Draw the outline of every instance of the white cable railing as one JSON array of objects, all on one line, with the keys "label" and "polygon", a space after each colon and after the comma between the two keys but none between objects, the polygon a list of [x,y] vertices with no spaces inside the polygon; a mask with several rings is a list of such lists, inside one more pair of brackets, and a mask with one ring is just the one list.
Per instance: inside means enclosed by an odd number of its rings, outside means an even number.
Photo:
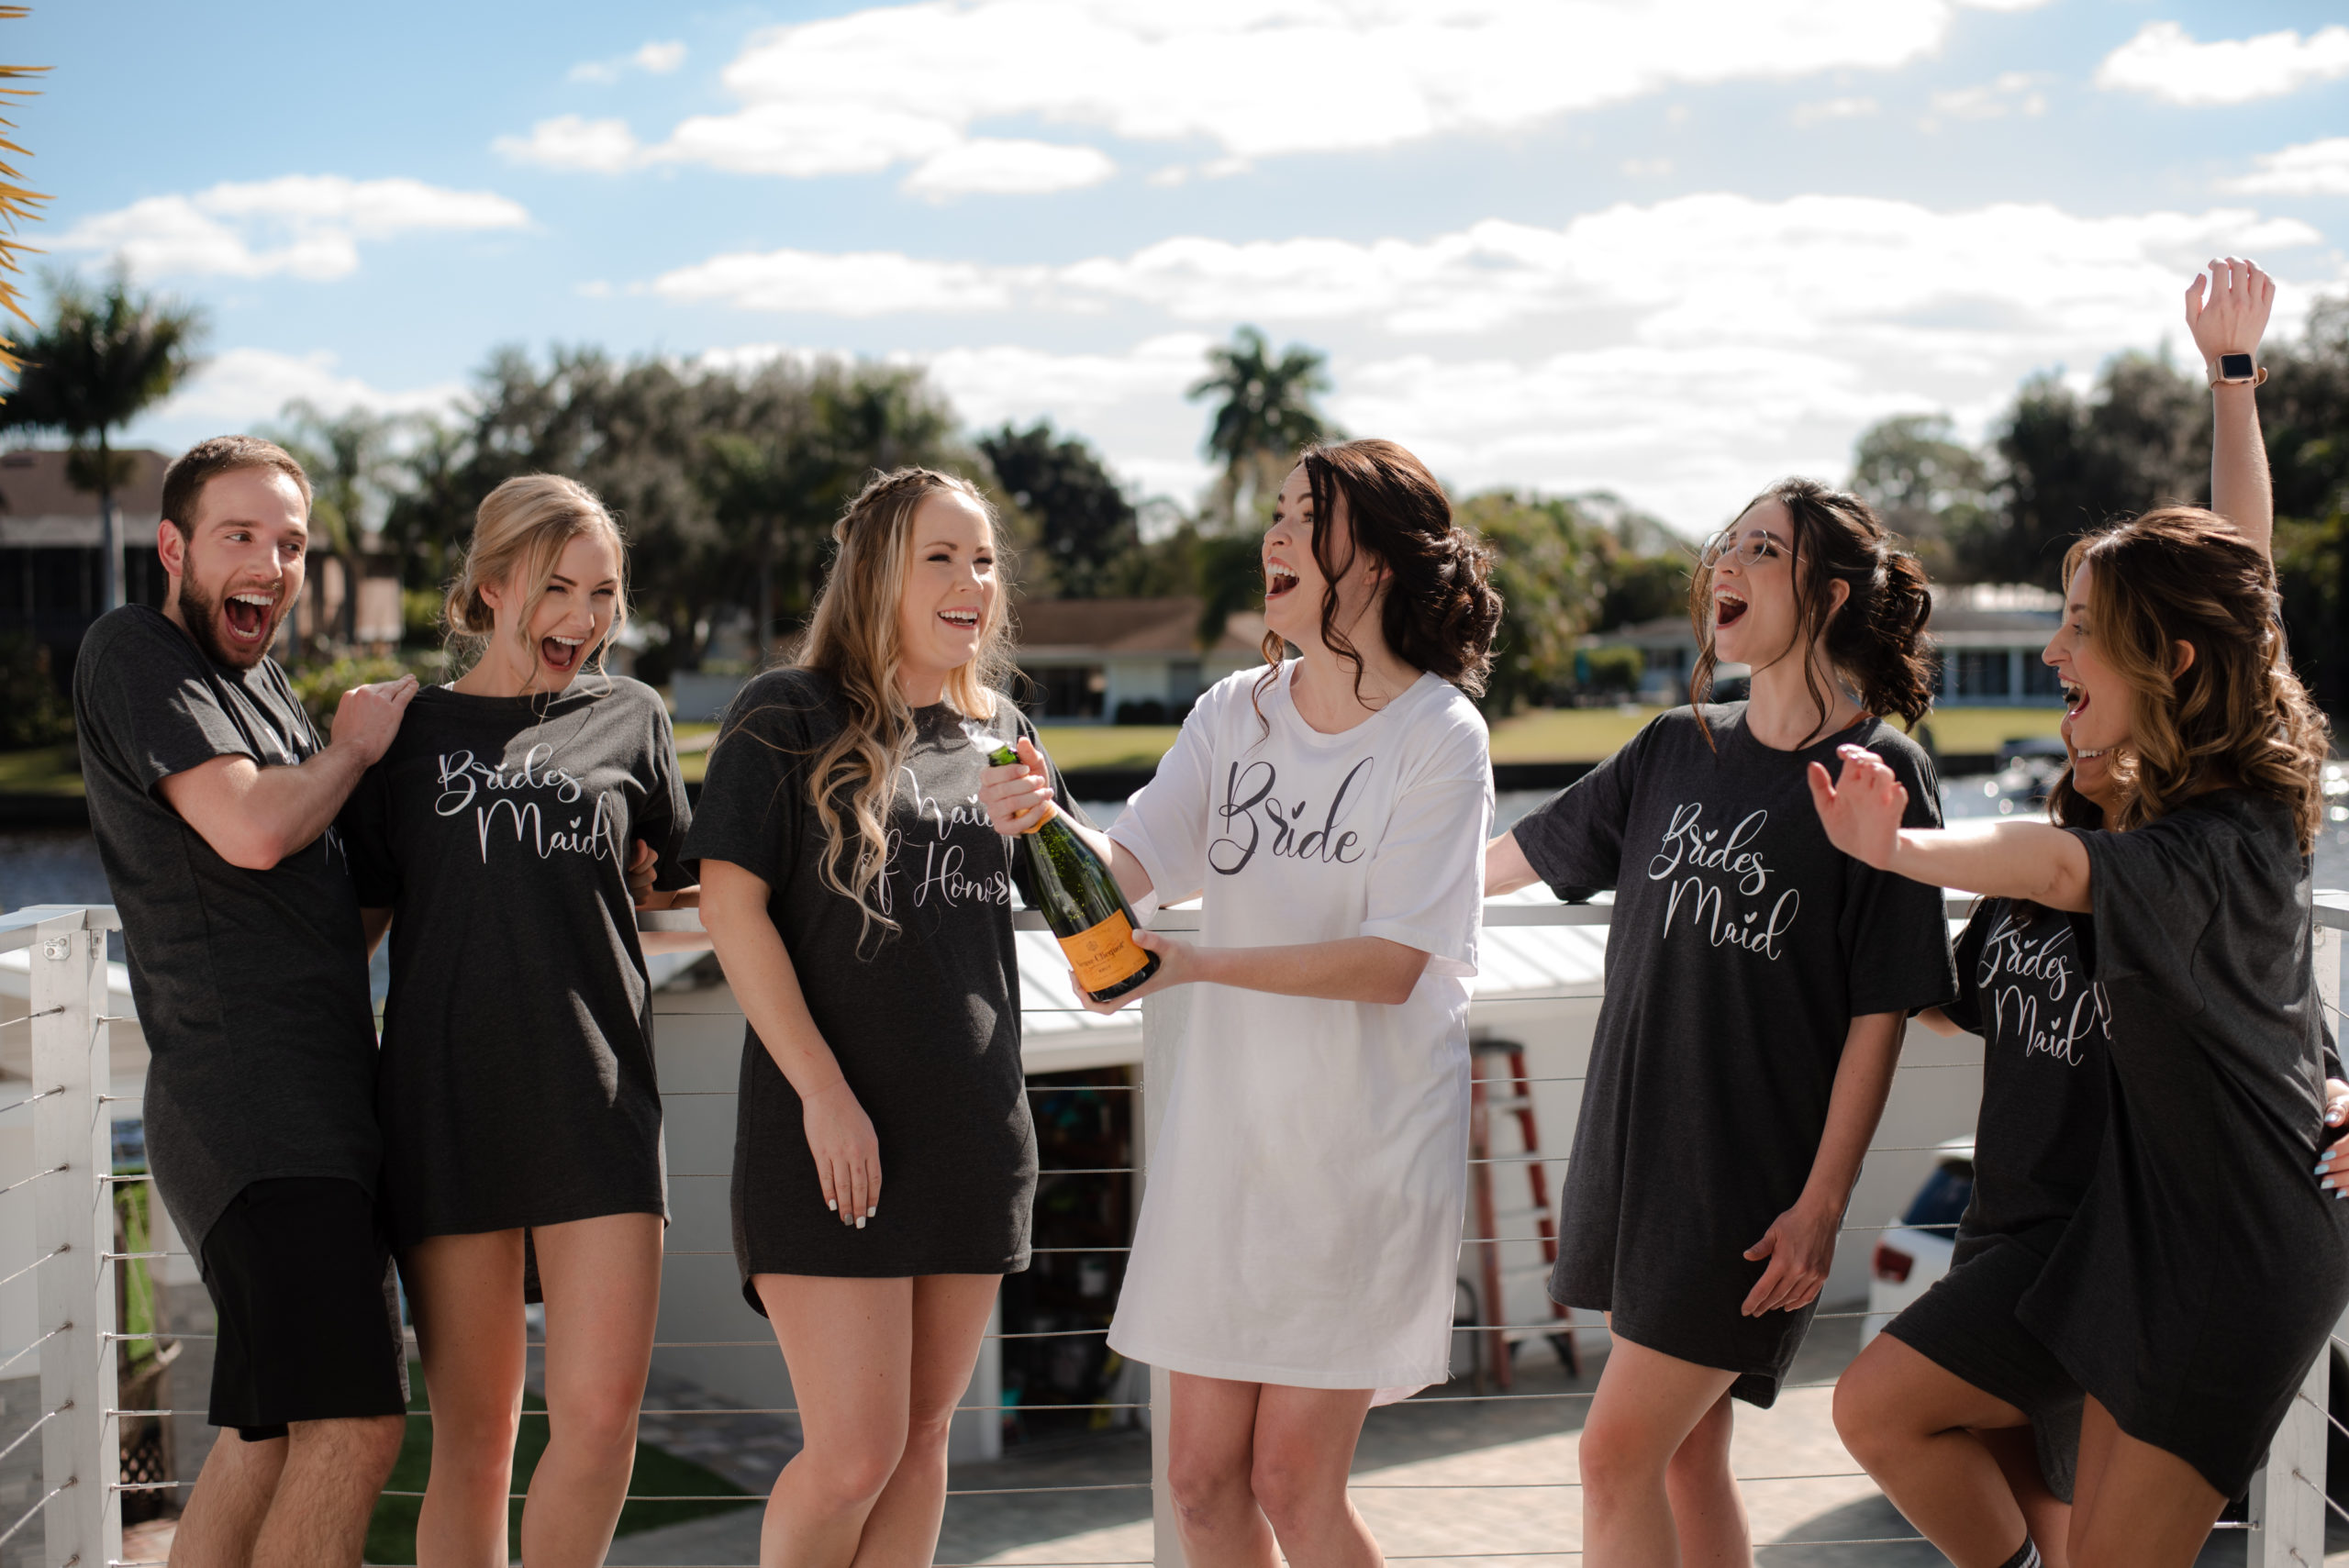
[{"label": "white cable railing", "polygon": [[[121,1506],[125,1493],[185,1489],[190,1480],[122,1481],[120,1422],[189,1412],[118,1408],[117,1346],[139,1340],[210,1339],[197,1333],[124,1332],[117,1318],[116,1265],[187,1256],[178,1249],[117,1250],[113,1190],[147,1177],[113,1174],[109,1106],[139,1098],[113,1093],[108,1025],[108,990],[105,936],[119,925],[107,906],[39,906],[0,917],[0,953],[30,949],[30,1008],[3,1026],[29,1024],[31,1082],[40,1086],[0,1111],[29,1108],[34,1127],[32,1173],[0,1189],[0,1202],[33,1205],[34,1257],[3,1280],[37,1275],[37,1337],[22,1347],[0,1345],[0,1374],[38,1351],[40,1368],[40,1413],[0,1451],[0,1462],[38,1436],[41,1445],[39,1496],[27,1509],[0,1520],[0,1562],[39,1562],[46,1568],[142,1568],[123,1559]],[[2328,1509],[2349,1518],[2323,1490],[2327,1430],[2347,1428],[2328,1414],[2330,1356],[2317,1358],[2251,1492],[2251,1518],[2242,1526],[2248,1568],[2319,1568]],[[1152,1369],[1149,1401],[1020,1404],[1020,1410],[1148,1412],[1152,1462],[1150,1481],[950,1489],[952,1498],[1151,1491],[1153,1529],[1151,1558],[1027,1564],[1032,1568],[1183,1568],[1167,1484],[1168,1373]],[[1146,1089],[1163,1077],[1186,1023],[1186,998],[1179,989],[1141,1003],[1142,1057],[1140,1082],[1038,1085],[1035,1094],[1083,1089],[1136,1095],[1133,1163],[1042,1168],[1039,1178],[1145,1176],[1158,1111]],[[2349,900],[2320,906],[2318,970],[2326,1005],[2338,1016]],[[1578,1492],[1579,1481],[1356,1482],[1358,1493]],[[1487,926],[1606,926],[1607,906],[1492,905]],[[1514,1550],[1389,1554],[1388,1561],[1580,1560],[1581,1551],[1531,1539]],[[1588,1390],[1423,1394],[1413,1404],[1497,1405],[1590,1400]],[[1544,1318],[1535,1321],[1462,1324],[1460,1335],[1517,1330],[1605,1338],[1603,1326]],[[1905,1534],[1784,1540],[1755,1544],[1758,1552],[1918,1543]],[[1781,1471],[1738,1476],[1742,1485],[1865,1480],[1855,1464],[1847,1469]],[[788,1405],[649,1409],[663,1418],[796,1416]],[[772,1339],[656,1339],[655,1350],[774,1351]],[[989,1333],[996,1343],[1103,1336],[1098,1326]],[[1566,1165],[1571,1152],[1491,1156],[1482,1163]],[[1465,1238],[1465,1247],[1539,1244],[1541,1235]],[[1588,1000],[1587,991],[1488,998],[1506,1003]],[[1902,1073],[1980,1067],[1977,1061],[1904,1063]],[[632,1502],[712,1502],[711,1495],[630,1494]],[[733,1089],[664,1090],[664,1099],[730,1098]],[[1196,929],[1196,910],[1163,912],[1160,929]],[[647,929],[685,927],[698,917],[676,913],[645,916]],[[1581,1083],[1577,1075],[1486,1079],[1491,1084]],[[1039,1247],[1039,1253],[1123,1254],[1127,1247]],[[1870,1154],[1934,1152],[1936,1144],[1884,1143]],[[39,1520],[42,1543],[39,1558],[22,1556],[24,1533]],[[731,1257],[730,1250],[677,1247],[667,1257]],[[672,1172],[678,1181],[727,1180],[730,1171]],[[956,1409],[1000,1418],[1003,1403],[970,1402]],[[1853,1223],[1844,1234],[1872,1234],[1898,1227]],[[1832,1387],[1827,1380],[1787,1383],[1787,1390]],[[1035,1015],[1074,1011],[1050,1005],[1023,1009]],[[1817,1315],[1822,1320],[1866,1316],[1842,1310]],[[1507,1319],[1506,1302],[1486,1314]]]}]

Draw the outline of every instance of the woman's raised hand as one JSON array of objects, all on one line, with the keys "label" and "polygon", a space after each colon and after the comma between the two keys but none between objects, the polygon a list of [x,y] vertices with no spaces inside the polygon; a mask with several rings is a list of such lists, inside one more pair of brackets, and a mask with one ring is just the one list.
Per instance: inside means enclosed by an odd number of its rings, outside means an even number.
[{"label": "woman's raised hand", "polygon": [[980,804],[986,809],[996,832],[1013,837],[1039,828],[1055,811],[1045,758],[1030,740],[1022,736],[1016,742],[1019,763],[985,767],[981,773]]},{"label": "woman's raised hand", "polygon": [[2186,317],[2198,350],[2214,375],[2221,354],[2253,352],[2257,349],[2268,323],[2276,294],[2275,282],[2261,269],[2247,260],[2226,258],[2212,261],[2187,287],[2185,300]]},{"label": "woman's raised hand", "polygon": [[876,1212],[882,1181],[876,1134],[850,1085],[843,1079],[803,1100],[803,1125],[827,1205],[844,1222],[861,1229]]},{"label": "woman's raised hand", "polygon": [[1809,780],[1815,805],[1828,836],[1836,848],[1875,868],[1888,871],[1909,796],[1905,787],[1882,759],[1864,748],[1848,744],[1837,748],[1842,764],[1840,779],[1831,782],[1824,766],[1815,762],[1809,766]]}]

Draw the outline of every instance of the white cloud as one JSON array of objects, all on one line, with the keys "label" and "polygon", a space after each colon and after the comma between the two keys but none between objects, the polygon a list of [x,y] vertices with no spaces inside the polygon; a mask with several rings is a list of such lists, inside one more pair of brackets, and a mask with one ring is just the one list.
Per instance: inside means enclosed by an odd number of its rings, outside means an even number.
[{"label": "white cloud", "polygon": [[651,286],[654,293],[679,303],[723,303],[748,309],[861,317],[903,312],[997,311],[1008,308],[1021,288],[1040,279],[1043,269],[993,267],[969,262],[924,261],[892,252],[824,253],[788,250],[757,254],[734,252],[662,275]]},{"label": "white cloud", "polygon": [[1493,219],[1428,239],[1231,241],[1197,236],[1169,239],[1122,257],[1097,257],[1054,268],[921,260],[893,252],[832,255],[797,250],[731,254],[663,275],[651,287],[671,299],[763,310],[867,316],[900,311],[1092,310],[1124,303],[1194,322],[1252,319],[1359,324],[1395,334],[1477,335],[1542,320],[1600,320],[1653,339],[1696,340],[1725,331],[1742,339],[1793,341],[1832,324],[1957,344],[1991,333],[2109,336],[2150,286],[2158,294],[2219,248],[2277,250],[2320,241],[2313,228],[2235,209],[2085,218],[2043,204],[2004,204],[1948,214],[1880,198],[1804,196],[1774,203],[1718,193],[1587,213],[1558,229]]},{"label": "white cloud", "polygon": [[245,346],[228,350],[210,359],[189,383],[156,412],[152,418],[168,428],[206,432],[247,428],[276,418],[288,402],[304,399],[332,414],[361,406],[386,414],[445,410],[465,394],[462,383],[451,382],[402,392],[386,392],[339,371],[336,356],[323,350],[301,356]]},{"label": "white cloud", "polygon": [[2278,151],[2256,157],[2257,172],[2225,183],[2222,188],[2242,193],[2288,195],[2349,195],[2349,137],[2335,137],[2288,147]]},{"label": "white cloud", "polygon": [[1041,194],[1082,187],[1102,182],[1115,173],[1116,163],[1096,149],[1026,140],[976,139],[961,143],[931,156],[906,178],[904,189],[934,200],[972,194]]},{"label": "white cloud", "polygon": [[[1204,411],[1183,397],[1208,345],[1242,319],[1327,350],[1336,387],[1330,410],[1348,429],[1402,440],[1455,485],[1535,484],[1555,491],[1612,487],[1688,528],[1712,522],[1774,474],[1801,471],[1840,480],[1857,430],[1887,414],[1947,407],[1976,432],[2029,373],[2058,367],[2083,377],[2114,351],[2183,339],[2176,299],[2186,279],[2212,253],[2260,254],[2285,277],[2279,335],[2315,291],[2349,281],[2312,228],[2235,208],[2090,217],[2021,203],[1939,213],[1909,203],[1819,195],[1770,203],[1720,194],[1608,208],[1554,228],[1492,221],[1424,239],[1237,243],[1192,236],[1066,266],[948,271],[905,257],[844,260],[828,285],[852,288],[856,275],[915,268],[925,308],[998,311],[998,342],[918,355],[972,426],[1047,416],[1097,441],[1119,470],[1189,497]],[[1073,353],[1042,350],[1054,312],[1138,323],[1132,348]],[[740,257],[742,273],[696,295],[718,302],[779,286],[760,257]],[[878,306],[878,291],[851,295],[861,315]],[[817,290],[773,302],[808,310]],[[985,343],[959,323],[943,339]]]},{"label": "white cloud", "polygon": [[2103,88],[2142,92],[2178,105],[2199,106],[2243,103],[2291,93],[2305,85],[2349,75],[2349,27],[2334,25],[2303,37],[2296,31],[2283,30],[2241,39],[2198,43],[2176,21],[2150,22],[2102,62],[2095,80]]},{"label": "white cloud", "polygon": [[[511,154],[603,172],[657,162],[695,162],[742,172],[803,176],[864,173],[937,159],[966,145],[990,121],[1041,121],[1150,141],[1208,142],[1240,161],[1290,152],[1383,148],[1446,133],[1507,130],[1679,85],[1898,67],[1939,49],[1957,7],[1956,0],[1213,0],[1176,6],[1135,6],[1130,0],[922,0],[758,32],[722,73],[740,107],[690,118],[651,145],[603,135],[584,150],[573,116],[497,142]],[[1562,69],[1560,61],[1604,61],[1604,68]],[[2034,0],[1991,0],[2000,9]]]},{"label": "white cloud", "polygon": [[630,69],[656,75],[674,73],[682,65],[688,51],[683,41],[649,41],[629,54],[598,61],[585,61],[573,66],[567,78],[575,83],[608,84],[618,81]]},{"label": "white cloud", "polygon": [[291,175],[262,182],[222,183],[195,194],[147,197],[120,209],[83,219],[54,242],[59,250],[119,253],[140,274],[219,274],[251,277],[283,274],[317,281],[348,275],[359,265],[359,243],[417,231],[479,231],[524,228],[530,219],[521,206],[490,192],[451,190],[405,178],[357,181],[341,176]]},{"label": "white cloud", "polygon": [[1798,126],[1807,126],[1833,120],[1872,117],[1880,110],[1876,99],[1864,96],[1846,96],[1798,105],[1792,112],[1792,121]]},{"label": "white cloud", "polygon": [[2047,103],[2040,85],[2044,79],[2036,73],[2007,71],[1988,83],[1968,87],[1933,92],[1929,101],[1934,114],[1965,119],[1994,119],[2016,113],[2031,117],[2043,114]]},{"label": "white cloud", "polygon": [[638,163],[642,151],[626,121],[617,118],[590,119],[572,114],[538,122],[527,138],[499,137],[493,141],[493,150],[512,161],[596,172],[617,173]]}]

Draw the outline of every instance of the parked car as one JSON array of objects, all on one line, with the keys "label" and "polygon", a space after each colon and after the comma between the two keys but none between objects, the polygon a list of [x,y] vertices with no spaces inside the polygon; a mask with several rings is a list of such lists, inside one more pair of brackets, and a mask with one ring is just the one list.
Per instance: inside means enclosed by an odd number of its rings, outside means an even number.
[{"label": "parked car", "polygon": [[1864,1319],[1860,1342],[1863,1348],[1898,1313],[1949,1271],[1955,1229],[1970,1200],[1974,1180],[1974,1145],[1971,1139],[1956,1139],[1939,1145],[1934,1167],[1894,1227],[1881,1233],[1872,1252],[1867,1317]]}]

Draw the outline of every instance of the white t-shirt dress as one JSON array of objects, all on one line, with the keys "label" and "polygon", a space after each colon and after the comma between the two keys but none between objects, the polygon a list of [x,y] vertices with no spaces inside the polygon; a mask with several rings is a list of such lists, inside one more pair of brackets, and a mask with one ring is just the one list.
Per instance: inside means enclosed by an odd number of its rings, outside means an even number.
[{"label": "white t-shirt dress", "polygon": [[1121,1354],[1154,1366],[1206,1376],[1315,1388],[1372,1388],[1393,1399],[1447,1377],[1465,1186],[1469,1102],[1468,980],[1475,973],[1486,843],[1493,806],[1486,724],[1466,695],[1428,673],[1377,714],[1341,734],[1320,734],[1302,720],[1290,699],[1291,661],[1252,703],[1261,669],[1226,678],[1200,698],[1170,753],[1109,831],[1169,903],[1203,891],[1202,946],[1267,947],[1381,936],[1431,955],[1411,995],[1399,1006],[1314,999],[1198,984],[1170,1081],[1148,1085],[1165,1100],[1131,1258],[1108,1342]]}]

